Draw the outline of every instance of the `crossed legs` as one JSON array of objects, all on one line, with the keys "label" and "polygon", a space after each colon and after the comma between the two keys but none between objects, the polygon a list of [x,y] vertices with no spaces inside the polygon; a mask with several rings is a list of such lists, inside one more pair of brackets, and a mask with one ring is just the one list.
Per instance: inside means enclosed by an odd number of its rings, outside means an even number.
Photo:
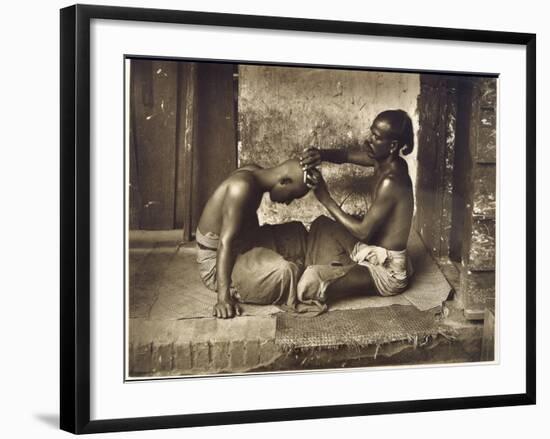
[{"label": "crossed legs", "polygon": [[374,282],[368,269],[355,263],[349,256],[358,240],[340,224],[325,216],[320,216],[312,224],[308,235],[306,253],[306,268],[298,285],[298,295],[307,299],[330,300],[354,294],[371,295],[378,295]]}]

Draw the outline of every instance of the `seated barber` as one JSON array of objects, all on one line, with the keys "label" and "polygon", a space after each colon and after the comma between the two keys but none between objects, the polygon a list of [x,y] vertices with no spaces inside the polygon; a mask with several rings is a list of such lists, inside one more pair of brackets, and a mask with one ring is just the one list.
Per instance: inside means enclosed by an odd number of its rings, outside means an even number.
[{"label": "seated barber", "polygon": [[242,313],[238,302],[260,304],[283,304],[292,306],[296,298],[296,286],[304,266],[307,231],[301,222],[293,222],[284,224],[259,226],[257,212],[264,194],[268,192],[273,202],[289,204],[293,200],[305,196],[312,186],[308,178],[309,172],[304,171],[297,159],[290,159],[272,168],[262,168],[255,165],[245,166],[234,171],[214,192],[206,204],[200,218],[196,232],[198,250],[197,259],[201,278],[206,286],[217,293],[217,302],[213,309],[213,315],[219,318],[231,318]]},{"label": "seated barber", "polygon": [[380,113],[374,120],[364,145],[358,150],[321,150],[313,148],[305,150],[300,162],[305,169],[310,169],[325,161],[336,163],[352,163],[365,166],[375,166],[373,202],[361,220],[349,215],[342,210],[330,195],[322,175],[316,170],[312,171],[317,182],[314,192],[317,198],[330,213],[336,221],[324,216],[319,217],[313,222],[308,235],[306,258],[306,267],[298,286],[298,296],[301,300],[310,299],[325,301],[352,294],[391,296],[402,292],[407,288],[412,269],[406,250],[412,219],[414,203],[412,185],[406,162],[400,155],[412,152],[414,145],[412,122],[407,113],[401,110],[390,110]]}]

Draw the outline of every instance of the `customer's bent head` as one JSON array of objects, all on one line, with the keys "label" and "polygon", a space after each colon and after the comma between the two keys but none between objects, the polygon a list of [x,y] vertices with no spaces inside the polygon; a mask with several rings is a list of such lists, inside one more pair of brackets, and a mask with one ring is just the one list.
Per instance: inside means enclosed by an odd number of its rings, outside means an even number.
[{"label": "customer's bent head", "polygon": [[292,200],[303,197],[308,193],[310,189],[307,185],[304,179],[304,172],[300,164],[298,159],[289,159],[272,169],[276,173],[277,179],[276,184],[270,189],[270,199],[275,202],[289,204]]}]

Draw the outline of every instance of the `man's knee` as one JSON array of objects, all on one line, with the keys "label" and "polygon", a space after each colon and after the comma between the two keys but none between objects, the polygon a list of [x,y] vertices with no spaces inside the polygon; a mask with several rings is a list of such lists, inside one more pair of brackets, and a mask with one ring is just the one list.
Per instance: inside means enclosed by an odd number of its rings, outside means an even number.
[{"label": "man's knee", "polygon": [[295,263],[285,259],[279,254],[269,249],[257,248],[243,255],[239,256],[234,266],[233,274],[233,278],[241,282],[245,281],[250,282],[254,279],[277,279],[285,282],[289,282],[298,278],[300,274],[300,267]]},{"label": "man's knee", "polygon": [[317,230],[321,230],[332,227],[334,223],[334,221],[328,217],[324,215],[322,215],[318,217],[312,222],[310,229],[310,233],[312,233]]},{"label": "man's knee", "polygon": [[297,287],[297,291],[298,297],[301,301],[306,300],[318,299],[321,292],[322,287],[322,283],[319,271],[320,266],[308,266],[304,271],[298,283]]},{"label": "man's knee", "polygon": [[283,283],[289,283],[293,281],[297,281],[297,279],[300,273],[299,272],[300,269],[296,263],[282,259],[277,265],[274,269],[273,273],[280,278]]},{"label": "man's knee", "polygon": [[284,241],[290,241],[294,242],[307,239],[308,232],[306,228],[302,222],[298,221],[294,221],[286,223],[280,224],[275,226],[274,233],[278,235],[277,239]]},{"label": "man's knee", "polygon": [[283,225],[295,231],[299,232],[303,232],[303,231],[307,232],[307,230],[304,225],[301,221],[290,221],[292,222],[283,223]]},{"label": "man's knee", "polygon": [[279,303],[286,300],[293,289],[294,292],[301,273],[299,267],[294,263],[281,258],[281,259],[270,266],[266,266],[266,275],[265,282],[262,283],[263,292],[269,299],[265,302],[274,303]]},{"label": "man's knee", "polygon": [[316,265],[311,265],[305,269],[298,283],[297,288],[298,298],[301,300],[318,300],[322,301],[326,300],[325,294],[326,290],[331,283],[347,274],[351,267],[351,266]]}]

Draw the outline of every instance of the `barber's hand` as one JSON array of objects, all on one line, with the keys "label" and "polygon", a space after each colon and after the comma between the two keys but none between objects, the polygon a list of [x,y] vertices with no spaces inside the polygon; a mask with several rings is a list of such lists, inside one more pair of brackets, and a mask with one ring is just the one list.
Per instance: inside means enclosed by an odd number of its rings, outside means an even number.
[{"label": "barber's hand", "polygon": [[231,298],[226,300],[219,300],[213,308],[213,316],[224,319],[228,318],[232,318],[235,316],[241,316],[241,309],[238,303],[234,302]]},{"label": "barber's hand", "polygon": [[317,183],[313,191],[318,200],[322,203],[331,199],[330,193],[329,192],[325,181],[320,171],[316,169],[310,170]]},{"label": "barber's hand", "polygon": [[321,154],[320,150],[317,148],[311,147],[306,149],[305,149],[300,157],[300,165],[306,170],[314,168],[320,165],[322,161]]}]

